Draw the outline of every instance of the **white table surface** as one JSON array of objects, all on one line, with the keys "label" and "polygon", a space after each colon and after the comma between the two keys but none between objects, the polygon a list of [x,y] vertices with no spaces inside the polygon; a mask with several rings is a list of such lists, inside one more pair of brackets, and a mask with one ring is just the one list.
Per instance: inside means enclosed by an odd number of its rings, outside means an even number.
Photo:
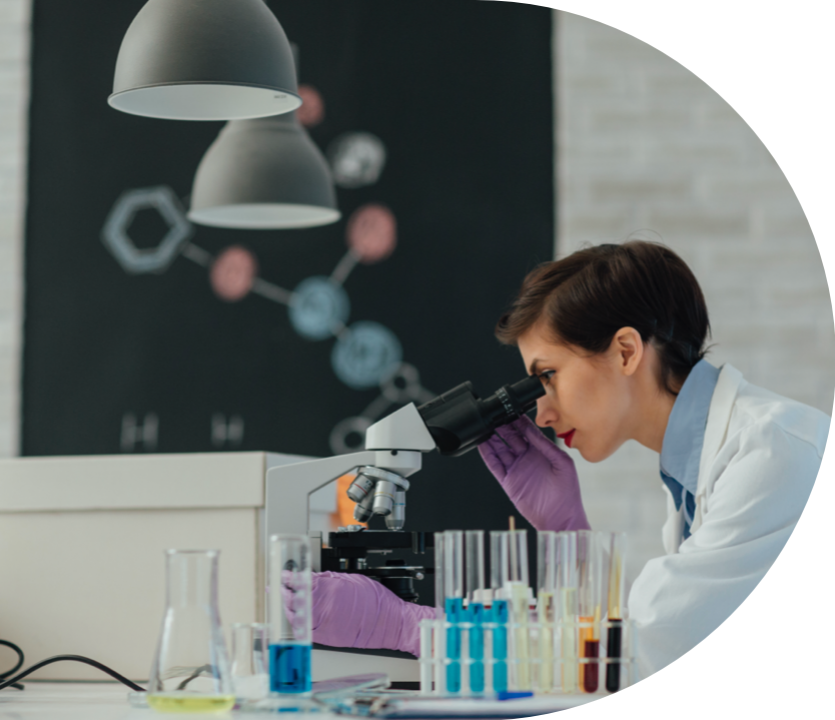
[{"label": "white table surface", "polygon": [[25,690],[21,691],[11,688],[0,691],[0,719],[5,720],[37,718],[71,720],[86,718],[90,720],[112,720],[124,718],[138,719],[152,717],[154,712],[149,709],[139,709],[130,707],[127,698],[130,689],[118,683],[56,683],[24,682]]},{"label": "white table surface", "polygon": [[[149,708],[133,708],[128,701],[129,688],[118,683],[66,683],[28,682],[24,680],[25,690],[21,691],[11,688],[0,691],[0,720],[135,720],[160,720],[165,717],[195,720],[202,718],[217,720],[232,718],[255,718],[259,715],[233,712],[220,714],[161,714]],[[338,717],[329,713],[319,713],[309,715],[293,713],[294,720],[305,717],[327,720]]]}]

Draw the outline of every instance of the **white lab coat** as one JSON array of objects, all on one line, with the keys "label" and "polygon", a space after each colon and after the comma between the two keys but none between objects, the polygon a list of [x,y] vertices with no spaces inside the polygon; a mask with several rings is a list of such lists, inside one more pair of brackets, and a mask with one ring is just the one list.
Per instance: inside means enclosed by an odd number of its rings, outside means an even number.
[{"label": "white lab coat", "polygon": [[694,647],[727,619],[761,580],[779,554],[800,517],[817,476],[829,430],[830,417],[817,410],[747,383],[737,369],[727,364],[722,368],[710,405],[698,477],[695,512],[689,539],[682,541],[683,516],[668,493],[668,517],[662,531],[666,555],[649,561],[630,588],[628,610],[637,627],[638,673],[643,678],[667,665]]}]

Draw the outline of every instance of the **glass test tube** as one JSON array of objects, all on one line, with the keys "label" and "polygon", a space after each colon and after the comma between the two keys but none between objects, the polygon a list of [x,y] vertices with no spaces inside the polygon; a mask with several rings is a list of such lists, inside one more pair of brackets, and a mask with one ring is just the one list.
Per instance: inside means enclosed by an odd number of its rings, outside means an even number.
[{"label": "glass test tube", "polygon": [[473,693],[483,693],[485,688],[484,645],[485,600],[486,590],[484,559],[484,532],[479,530],[471,530],[465,532],[465,544],[466,614],[468,621],[472,626],[469,631],[468,653],[471,661],[469,665],[469,690]]},{"label": "glass test tube", "polygon": [[559,532],[557,538],[557,556],[559,564],[556,578],[558,583],[560,602],[560,612],[562,619],[562,690],[566,693],[576,692],[577,688],[577,537],[575,532]]},{"label": "glass test tube", "polygon": [[516,690],[532,690],[529,632],[529,594],[530,588],[528,564],[527,530],[513,530],[508,533],[509,544],[509,581],[513,619],[515,629],[512,650],[514,661]]},{"label": "glass test tube", "polygon": [[605,687],[608,692],[617,692],[621,686],[621,670],[623,622],[625,617],[624,608],[624,577],[623,568],[625,560],[626,546],[626,532],[610,533],[609,542],[608,612],[609,629],[607,635],[607,659]]},{"label": "glass test tube", "polygon": [[268,666],[269,626],[261,623],[237,623],[232,625],[232,657],[231,672],[236,696],[239,701],[243,699],[260,699],[269,695],[269,671]]},{"label": "glass test tube", "polygon": [[270,537],[268,616],[270,628],[269,668],[271,692],[279,694],[305,695],[311,692],[312,626],[312,601],[311,597],[312,581],[309,538],[304,535],[279,534]]},{"label": "glass test tube", "polygon": [[528,602],[529,584],[527,548],[527,532],[522,529],[498,533],[498,547],[499,571],[503,596],[509,600],[510,615],[514,628],[510,650],[512,663],[511,683],[514,690],[531,690],[528,616],[529,612]]},{"label": "glass test tube", "polygon": [[590,531],[577,531],[578,593],[579,635],[579,654],[586,662],[580,662],[580,684],[583,691],[594,694],[599,688],[599,651],[600,639],[599,630],[601,615],[602,554],[601,533]]},{"label": "glass test tube", "polygon": [[557,617],[555,596],[557,563],[556,553],[557,549],[557,534],[552,531],[543,531],[538,533],[538,568],[537,579],[538,587],[537,602],[539,633],[540,672],[539,689],[547,693],[553,689],[554,677],[554,661],[555,624]]},{"label": "glass test tube", "polygon": [[508,687],[507,656],[508,643],[507,628],[509,621],[508,603],[503,585],[502,569],[508,548],[507,542],[502,540],[507,533],[501,531],[490,531],[490,564],[492,597],[491,620],[494,625],[492,633],[492,690],[497,693],[507,691]]},{"label": "glass test tube", "polygon": [[445,537],[443,532],[436,532],[434,535],[435,583],[435,594],[436,620],[443,620],[445,615],[444,606],[444,574],[445,569],[444,554],[444,539]]},{"label": "glass test tube", "polygon": [[442,694],[446,692],[445,635],[443,628],[446,622],[444,602],[445,604],[445,558],[444,554],[445,536],[444,532],[435,532],[434,537],[435,579],[435,594],[436,620],[433,651],[436,661],[434,667],[434,686],[436,694]]},{"label": "glass test tube", "polygon": [[427,695],[432,693],[433,685],[434,651],[433,642],[434,626],[436,621],[427,618],[420,621],[419,626],[420,656],[419,660],[420,664],[420,688],[421,694]]},{"label": "glass test tube", "polygon": [[446,531],[444,539],[444,605],[446,620],[452,626],[447,629],[446,646],[447,667],[446,678],[446,690],[450,693],[457,693],[461,691],[461,630],[460,623],[466,621],[463,612],[464,582],[463,571],[463,531]]}]

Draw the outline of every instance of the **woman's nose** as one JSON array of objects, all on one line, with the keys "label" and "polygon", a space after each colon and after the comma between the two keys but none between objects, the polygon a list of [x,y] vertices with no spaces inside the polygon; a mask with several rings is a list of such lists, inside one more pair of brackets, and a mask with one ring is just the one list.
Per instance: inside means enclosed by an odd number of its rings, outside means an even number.
[{"label": "woman's nose", "polygon": [[553,406],[551,398],[547,395],[537,399],[537,412],[535,421],[538,426],[544,428],[554,424],[557,419],[557,413]]}]

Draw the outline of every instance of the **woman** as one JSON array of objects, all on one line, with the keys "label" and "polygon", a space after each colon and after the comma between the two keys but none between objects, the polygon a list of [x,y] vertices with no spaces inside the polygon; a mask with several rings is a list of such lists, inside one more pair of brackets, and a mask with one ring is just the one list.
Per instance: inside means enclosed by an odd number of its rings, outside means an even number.
[{"label": "woman", "polygon": [[[540,266],[527,276],[512,309],[499,320],[496,333],[501,342],[518,346],[527,372],[540,378],[547,392],[537,403],[536,425],[526,416],[501,429],[478,450],[518,510],[538,530],[588,530],[573,460],[538,430],[547,426],[590,462],[601,462],[631,438],[660,454],[660,476],[668,495],[668,517],[662,531],[666,555],[649,561],[631,587],[627,608],[637,627],[639,673],[643,677],[667,665],[700,642],[737,608],[768,570],[789,537],[805,505],[818,471],[829,429],[828,415],[747,383],[732,365],[716,368],[704,360],[709,323],[703,295],[692,272],[674,252],[658,244],[634,241],[619,245],[600,245]],[[406,603],[365,576],[320,573],[314,580],[314,640],[328,645],[398,649],[418,654],[418,620],[434,616],[434,609]]]}]

